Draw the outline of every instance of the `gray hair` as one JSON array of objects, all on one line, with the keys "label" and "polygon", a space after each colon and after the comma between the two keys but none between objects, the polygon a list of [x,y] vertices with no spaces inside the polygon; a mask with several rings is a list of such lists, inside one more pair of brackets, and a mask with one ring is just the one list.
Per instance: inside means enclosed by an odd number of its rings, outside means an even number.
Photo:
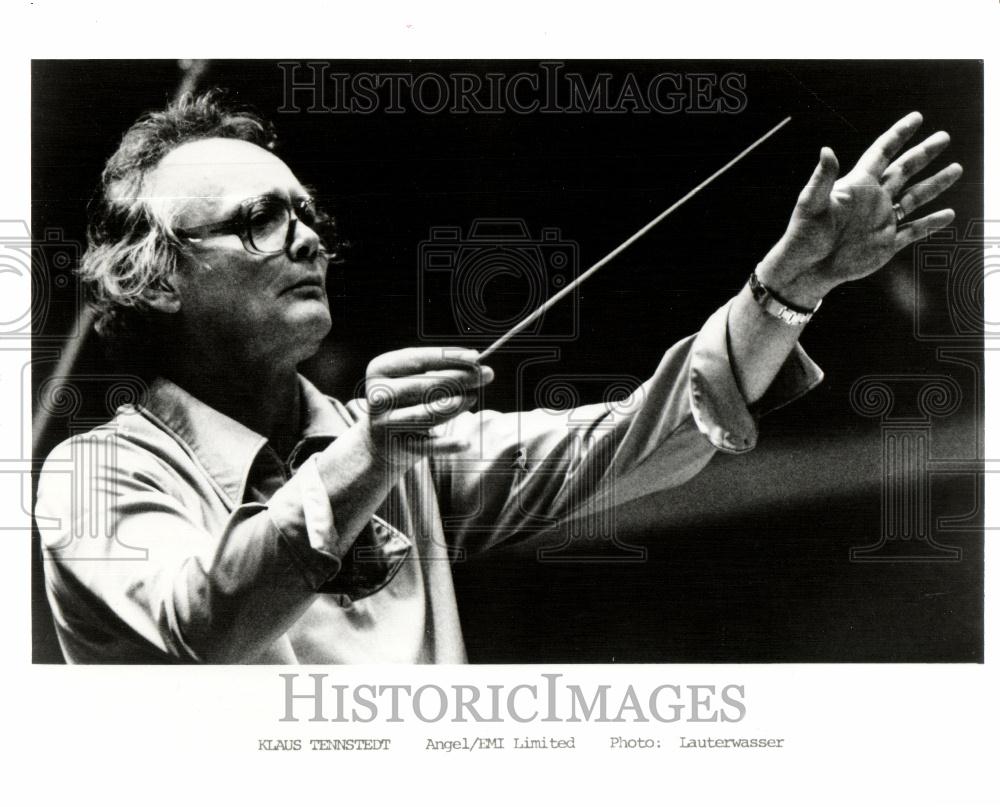
[{"label": "gray hair", "polygon": [[248,108],[229,105],[222,90],[215,89],[200,95],[185,95],[162,110],[145,114],[127,130],[118,148],[105,165],[97,193],[91,203],[87,246],[78,273],[96,315],[94,326],[113,358],[123,362],[131,354],[144,354],[150,360],[155,352],[157,315],[144,304],[144,293],[178,269],[183,245],[172,230],[169,212],[141,194],[144,179],[170,151],[187,142],[216,137],[244,140],[273,152],[276,142],[273,126]]}]

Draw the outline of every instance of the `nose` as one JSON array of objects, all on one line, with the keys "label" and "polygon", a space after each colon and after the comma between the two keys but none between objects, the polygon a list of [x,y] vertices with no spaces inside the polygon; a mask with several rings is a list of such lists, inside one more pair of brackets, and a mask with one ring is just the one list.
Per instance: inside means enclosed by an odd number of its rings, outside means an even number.
[{"label": "nose", "polygon": [[308,262],[316,259],[320,247],[320,239],[317,233],[299,219],[294,219],[289,222],[289,234],[287,252],[292,260],[298,262]]}]

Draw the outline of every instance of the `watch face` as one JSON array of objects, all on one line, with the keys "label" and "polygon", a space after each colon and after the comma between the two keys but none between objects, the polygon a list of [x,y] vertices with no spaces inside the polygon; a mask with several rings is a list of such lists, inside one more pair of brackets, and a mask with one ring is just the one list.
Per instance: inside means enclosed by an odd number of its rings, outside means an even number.
[{"label": "watch face", "polygon": [[801,316],[793,312],[786,308],[783,308],[779,316],[787,323],[791,325],[799,324]]}]

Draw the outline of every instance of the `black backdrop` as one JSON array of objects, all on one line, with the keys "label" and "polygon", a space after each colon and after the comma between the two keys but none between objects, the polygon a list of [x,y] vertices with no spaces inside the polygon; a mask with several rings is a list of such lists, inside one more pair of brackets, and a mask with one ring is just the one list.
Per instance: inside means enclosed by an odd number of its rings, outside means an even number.
[{"label": "black backdrop", "polygon": [[[780,233],[822,146],[829,144],[848,167],[875,136],[912,108],[926,114],[925,134],[944,127],[954,138],[949,157],[963,163],[966,176],[942,201],[958,211],[954,232],[939,240],[950,272],[926,271],[925,253],[909,248],[878,275],[832,293],[802,342],[828,375],[819,390],[765,419],[760,447],[749,456],[718,456],[703,475],[680,489],[652,496],[614,513],[617,540],[646,548],[645,561],[625,563],[607,542],[594,543],[604,562],[539,561],[537,550],[559,540],[551,535],[531,536],[510,548],[460,562],[455,571],[470,660],[476,662],[977,661],[982,654],[981,443],[981,334],[954,313],[955,263],[982,213],[982,68],[979,62],[565,62],[560,70],[579,73],[588,86],[605,74],[614,96],[632,75],[641,88],[662,73],[744,76],[745,107],[729,114],[697,112],[689,95],[676,111],[571,111],[564,97],[549,111],[474,113],[422,110],[403,97],[401,113],[388,112],[385,96],[370,114],[311,111],[308,95],[286,96],[287,69],[273,62],[212,61],[201,86],[222,85],[277,123],[284,158],[301,177],[323,190],[353,244],[349,262],[330,276],[335,326],[322,352],[303,369],[325,392],[350,397],[370,357],[454,329],[448,286],[421,269],[420,247],[434,227],[458,226],[465,234],[475,218],[521,219],[534,237],[548,227],[576,246],[583,269],[788,114],[792,124],[587,283],[578,298],[545,321],[559,351],[558,373],[581,378],[581,395],[599,394],[605,381],[647,375],[671,342],[693,331],[739,286]],[[80,249],[86,206],[104,161],[135,116],[168,100],[182,77],[177,62],[35,61],[32,78],[32,231],[37,243],[34,390],[44,383],[77,312],[75,285],[55,255]],[[946,375],[961,388],[957,405],[926,423],[932,469],[954,468],[927,476],[928,531],[905,543],[891,539],[887,553],[925,537],[961,550],[961,560],[860,562],[849,554],[883,535],[885,418],[866,416],[850,403],[851,387],[864,376],[891,376],[890,386]],[[329,73],[473,74],[541,74],[540,62],[329,62]],[[530,406],[533,392],[513,383],[521,352],[498,353],[490,407]],[[39,458],[81,423],[104,418],[103,396],[94,391],[71,416],[57,412],[39,446]],[[35,661],[59,661],[36,555],[33,572]],[[97,391],[106,367],[91,341],[77,367]],[[499,318],[524,305],[515,286],[492,285]],[[974,283],[961,304],[980,316],[982,287]]]}]

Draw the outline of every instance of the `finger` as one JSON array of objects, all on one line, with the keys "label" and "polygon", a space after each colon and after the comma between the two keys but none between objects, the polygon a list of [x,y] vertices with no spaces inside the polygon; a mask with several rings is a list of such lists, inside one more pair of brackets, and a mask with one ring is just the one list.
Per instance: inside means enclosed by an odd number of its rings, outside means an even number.
[{"label": "finger", "polygon": [[402,431],[417,430],[425,430],[450,420],[475,405],[478,396],[472,395],[449,396],[434,402],[393,409],[373,418],[373,425]]},{"label": "finger", "polygon": [[799,208],[804,214],[812,216],[823,212],[829,204],[831,192],[839,171],[839,163],[832,149],[823,146],[820,153],[820,159],[809,181],[800,194],[797,203]]},{"label": "finger", "polygon": [[950,187],[962,176],[963,168],[957,163],[953,163],[929,178],[908,188],[898,202],[904,216],[909,215],[925,204],[933,200]]},{"label": "finger", "polygon": [[386,353],[376,357],[368,366],[367,376],[390,376],[394,377],[412,375],[424,372],[453,368],[464,369],[476,364],[480,355],[476,350],[453,347],[430,347],[418,348],[410,347]]},{"label": "finger", "polygon": [[882,175],[883,186],[892,198],[903,188],[910,179],[921,171],[949,145],[950,137],[946,132],[940,131],[932,135],[916,146],[907,151],[890,165]]},{"label": "finger", "polygon": [[373,411],[380,412],[395,408],[434,401],[445,397],[464,394],[471,390],[478,390],[492,382],[494,375],[492,368],[485,366],[476,366],[471,370],[441,370],[414,376],[395,378],[387,376],[367,378],[365,386],[365,396]]},{"label": "finger", "polygon": [[910,244],[923,238],[932,232],[947,226],[955,219],[955,212],[950,209],[945,209],[908,223],[897,228],[894,247],[897,252]]},{"label": "finger", "polygon": [[897,122],[887,131],[880,136],[864,153],[859,160],[857,166],[874,176],[881,177],[889,163],[906,141],[910,139],[922,123],[923,119],[919,112],[911,112]]}]

